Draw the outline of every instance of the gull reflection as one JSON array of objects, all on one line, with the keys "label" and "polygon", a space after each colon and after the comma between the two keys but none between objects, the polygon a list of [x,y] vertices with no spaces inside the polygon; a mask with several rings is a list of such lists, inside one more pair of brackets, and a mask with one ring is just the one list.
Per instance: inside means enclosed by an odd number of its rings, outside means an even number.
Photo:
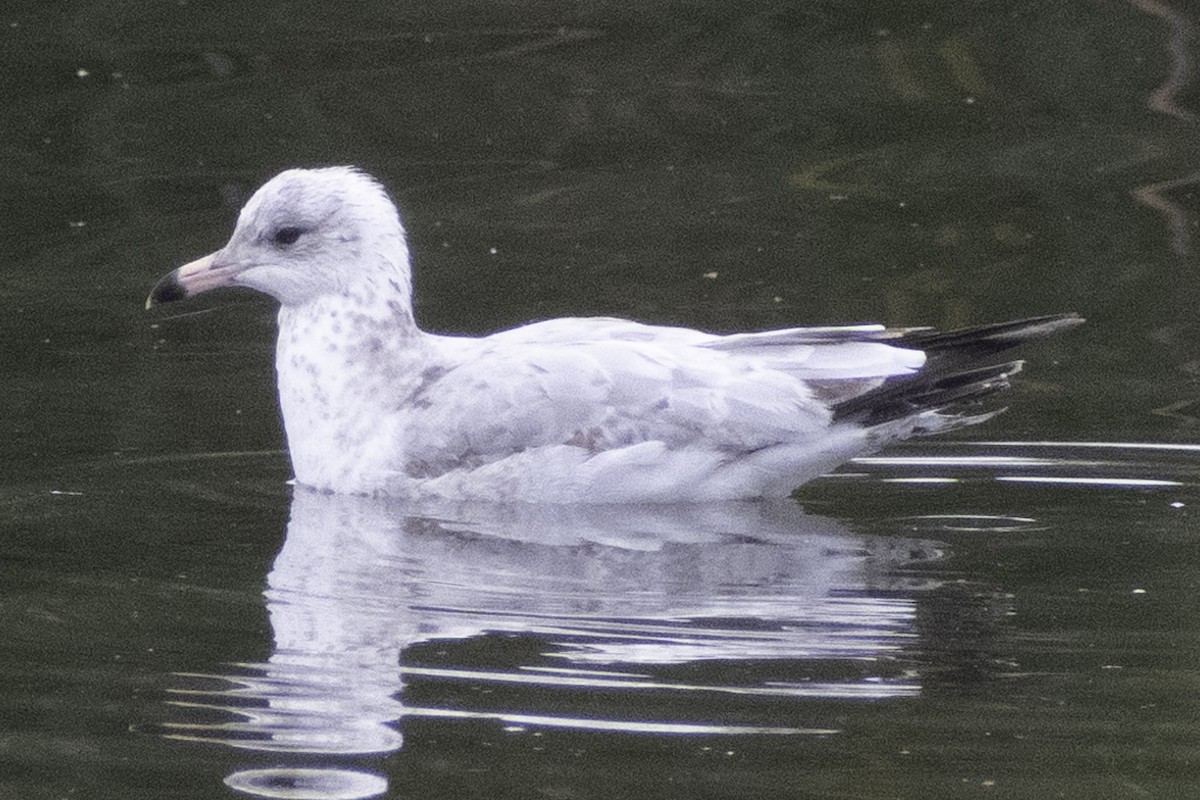
[{"label": "gull reflection", "polygon": [[[537,727],[658,734],[786,735],[837,733],[829,724],[804,724],[798,704],[782,714],[779,705],[813,699],[844,702],[906,697],[921,691],[917,673],[881,666],[917,643],[916,594],[935,583],[907,568],[943,557],[943,546],[930,540],[856,535],[834,521],[803,514],[794,503],[602,507],[449,505],[417,507],[382,499],[328,495],[296,490],[285,541],[267,578],[266,601],[274,642],[267,663],[235,664],[230,674],[178,674],[172,696],[176,719],[163,732],[169,738],[220,743],[245,750],[296,754],[296,769],[244,770],[225,781],[239,791],[266,797],[365,797],[380,793],[379,776],[357,770],[364,756],[392,753],[403,746],[397,723],[404,717],[493,720],[512,728]],[[404,702],[405,685],[417,681],[434,686],[466,682],[511,691],[512,706],[471,705]],[[498,638],[536,641],[536,656],[517,666],[489,656]],[[677,716],[648,719],[637,697],[680,698]],[[414,648],[439,640],[462,653],[449,662],[422,663]],[[732,718],[711,710],[710,696],[746,705]],[[681,668],[705,663],[721,665],[701,674]],[[590,692],[596,696],[580,707],[578,696]]]}]

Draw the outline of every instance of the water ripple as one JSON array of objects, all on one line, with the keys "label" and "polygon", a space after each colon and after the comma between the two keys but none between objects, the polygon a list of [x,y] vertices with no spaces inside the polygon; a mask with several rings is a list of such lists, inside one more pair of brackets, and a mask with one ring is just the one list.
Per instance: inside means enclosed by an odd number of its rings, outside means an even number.
[{"label": "water ripple", "polygon": [[387,790],[387,781],[381,776],[365,772],[337,769],[276,768],[238,771],[227,776],[224,782],[231,789],[258,797],[280,800],[364,800],[384,794]]},{"label": "water ripple", "polygon": [[865,535],[836,520],[805,514],[793,503],[734,503],[717,506],[561,508],[458,505],[416,508],[386,500],[295,492],[285,540],[266,579],[264,598],[273,636],[267,660],[174,674],[167,701],[175,716],[155,728],[164,737],[305,759],[296,769],[239,771],[229,778],[231,788],[262,797],[366,797],[384,791],[372,775],[318,762],[394,752],[403,747],[405,720],[435,719],[494,724],[508,732],[545,728],[629,735],[777,736],[836,735],[841,729],[837,704],[890,702],[920,696],[928,673],[985,669],[990,631],[1008,617],[1007,594],[964,585],[948,567],[952,543],[963,536],[1030,535],[1054,525],[1041,515],[1011,511],[1014,493],[1033,491],[1158,491],[1200,484],[1199,445],[1086,442],[934,443],[858,460],[845,471],[816,484],[841,504],[879,496],[894,513],[906,495],[921,502],[921,512],[886,519],[887,535]]},{"label": "water ripple", "polygon": [[[1136,489],[1172,488],[1200,484],[1200,466],[1193,457],[1200,452],[1200,445],[1173,443],[1126,442],[981,441],[924,446],[919,454],[898,453],[854,459],[851,470],[830,476],[844,480],[898,483],[946,484],[988,481],[1016,484],[1044,484]],[[945,455],[936,450],[970,448],[970,453]]]}]

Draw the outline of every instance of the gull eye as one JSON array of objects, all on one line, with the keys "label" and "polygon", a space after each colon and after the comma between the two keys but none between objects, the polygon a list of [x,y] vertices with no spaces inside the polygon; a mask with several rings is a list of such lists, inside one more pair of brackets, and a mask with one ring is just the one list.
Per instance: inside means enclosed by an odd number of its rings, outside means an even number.
[{"label": "gull eye", "polygon": [[284,246],[294,244],[304,232],[302,228],[291,226],[278,228],[272,236],[272,240],[275,244]]}]

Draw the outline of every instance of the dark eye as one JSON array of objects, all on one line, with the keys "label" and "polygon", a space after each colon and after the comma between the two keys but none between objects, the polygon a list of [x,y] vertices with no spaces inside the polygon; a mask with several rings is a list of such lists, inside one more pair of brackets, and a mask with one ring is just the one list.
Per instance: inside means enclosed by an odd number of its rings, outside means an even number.
[{"label": "dark eye", "polygon": [[304,232],[302,228],[290,226],[277,229],[271,239],[275,244],[282,245],[290,245],[296,242]]}]

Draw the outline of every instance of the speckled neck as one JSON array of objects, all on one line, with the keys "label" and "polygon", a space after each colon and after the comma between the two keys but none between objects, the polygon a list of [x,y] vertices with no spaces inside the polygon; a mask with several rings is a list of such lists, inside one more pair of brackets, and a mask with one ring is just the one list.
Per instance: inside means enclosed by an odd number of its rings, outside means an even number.
[{"label": "speckled neck", "polygon": [[400,427],[396,409],[410,382],[414,387],[420,380],[414,365],[422,358],[425,335],[416,327],[409,304],[401,292],[378,292],[363,288],[280,310],[276,360],[280,405],[296,480],[319,489],[362,492],[376,490],[371,481],[380,481],[402,454]]}]

